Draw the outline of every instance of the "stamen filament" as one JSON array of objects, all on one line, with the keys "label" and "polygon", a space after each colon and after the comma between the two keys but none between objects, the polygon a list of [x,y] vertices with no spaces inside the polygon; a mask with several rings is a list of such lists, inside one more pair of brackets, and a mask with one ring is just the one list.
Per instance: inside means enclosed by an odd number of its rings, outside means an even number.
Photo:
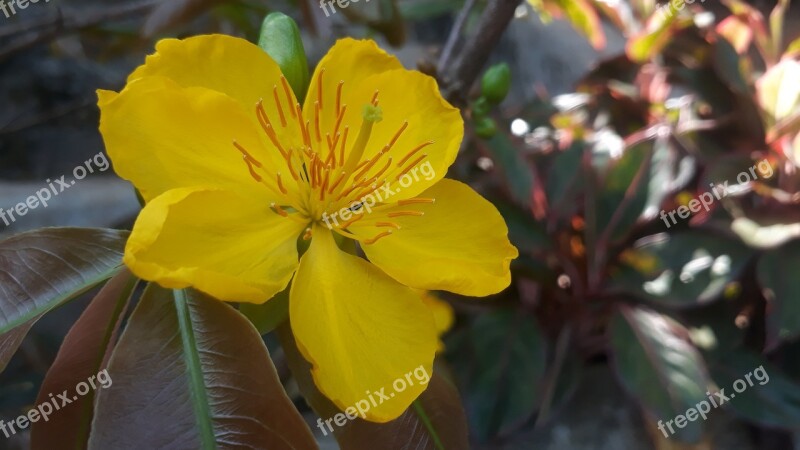
[{"label": "stamen filament", "polygon": [[399,173],[396,178],[398,180],[401,178],[409,171],[420,162],[429,155],[427,154],[423,154]]},{"label": "stamen filament", "polygon": [[278,187],[283,194],[287,194],[288,192],[287,190],[282,183],[281,174],[279,171],[276,176],[277,183]]},{"label": "stamen filament", "polygon": [[383,237],[389,236],[393,233],[392,232],[391,230],[386,230],[388,231],[383,232],[372,238],[362,241],[364,244],[369,245],[373,244]]},{"label": "stamen filament", "polygon": [[397,212],[392,212],[387,214],[387,217],[391,218],[407,216],[414,216],[419,217],[424,216],[424,212],[420,211],[399,211]]},{"label": "stamen filament", "polygon": [[320,116],[321,106],[319,102],[315,102],[315,128],[317,144],[321,142],[320,120]]},{"label": "stamen filament", "polygon": [[374,225],[377,227],[389,227],[397,229],[401,229],[401,227],[399,224],[392,222],[378,222]]},{"label": "stamen filament", "polygon": [[422,149],[426,147],[435,143],[435,141],[429,141],[427,142],[422,144],[410,151],[397,165],[397,167],[401,167],[402,166],[416,153]]},{"label": "stamen filament", "polygon": [[324,104],[323,103],[323,79],[326,69],[327,68],[322,68],[319,75],[318,80],[318,97],[319,105],[320,109],[323,109]]},{"label": "stamen filament", "polygon": [[344,82],[344,80],[341,80],[338,84],[337,88],[336,101],[336,111],[337,115],[340,112],[341,108],[341,102],[342,90]]},{"label": "stamen filament", "polygon": [[403,133],[408,127],[409,124],[408,121],[404,121],[404,122],[400,129],[394,136],[390,142],[387,147],[387,151],[391,149],[396,143],[397,141]]},{"label": "stamen filament", "polygon": [[294,119],[296,115],[295,109],[291,107],[292,103],[293,105],[292,98],[290,87],[287,80],[286,80],[285,76],[281,75],[281,81],[283,88],[287,101],[287,105],[290,105],[289,109]]},{"label": "stamen filament", "polygon": [[424,203],[428,204],[435,203],[435,199],[433,198],[411,198],[413,199],[408,199],[400,200],[396,203],[400,206],[403,206],[411,204],[419,204]]},{"label": "stamen filament", "polygon": [[273,90],[273,94],[275,102],[276,103],[280,118],[282,127],[286,128],[287,124],[286,119],[283,110],[278,93],[278,89],[277,85],[274,85]]},{"label": "stamen filament", "polygon": [[290,215],[279,205],[278,205],[274,202],[273,201],[270,205],[271,209],[278,214],[284,217],[288,217]]}]

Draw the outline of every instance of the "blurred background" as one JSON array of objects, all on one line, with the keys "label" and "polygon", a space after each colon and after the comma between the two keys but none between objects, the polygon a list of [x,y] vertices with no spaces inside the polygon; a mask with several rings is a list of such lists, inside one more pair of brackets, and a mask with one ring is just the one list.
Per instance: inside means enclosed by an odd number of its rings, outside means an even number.
[{"label": "blurred background", "polygon": [[[523,256],[514,265],[514,286],[489,302],[443,296],[456,315],[440,365],[460,388],[476,449],[800,449],[800,298],[797,235],[798,209],[796,164],[800,159],[794,139],[798,126],[792,113],[781,117],[767,105],[759,80],[784,57],[794,61],[800,8],[773,1],[750,2],[698,0],[663,19],[655,1],[541,1],[520,3],[490,55],[489,65],[506,62],[512,73],[511,92],[500,105],[476,114],[477,86],[462,99],[469,129],[459,160],[447,176],[468,181],[499,207]],[[132,1],[41,0],[11,14],[0,13],[0,208],[7,210],[98,155],[104,148],[97,127],[96,89],[121,90],[128,74],[150,54],[158,38],[222,32],[255,41],[264,14],[278,10],[298,20],[312,65],[340,36],[371,37],[410,67],[437,75],[436,65],[455,27],[465,36],[480,32],[487,0],[362,0],[328,17],[315,1],[181,0]],[[42,206],[7,224],[0,220],[0,238],[44,226],[130,227],[140,207],[132,187],[108,170],[88,175]],[[66,331],[86,304],[83,298],[40,320],[0,379],[0,418],[12,418],[29,407]],[[656,427],[657,419],[670,419],[696,402],[678,392],[689,384],[723,387],[769,360],[771,383],[753,387],[759,394],[715,411],[699,430],[668,441]],[[655,213],[675,209],[708,190],[709,183],[731,179],[760,160],[768,160],[778,175],[762,186],[752,186],[668,230]],[[708,264],[656,294],[646,284],[710,255],[730,266],[720,274]],[[797,103],[800,70],[782,68],[777,99]],[[0,448],[26,448],[24,433],[8,441],[0,437]],[[780,46],[770,20],[781,9]],[[460,38],[452,48],[456,58],[466,46]],[[648,246],[654,235],[667,245]],[[678,365],[664,369],[658,361]]]}]

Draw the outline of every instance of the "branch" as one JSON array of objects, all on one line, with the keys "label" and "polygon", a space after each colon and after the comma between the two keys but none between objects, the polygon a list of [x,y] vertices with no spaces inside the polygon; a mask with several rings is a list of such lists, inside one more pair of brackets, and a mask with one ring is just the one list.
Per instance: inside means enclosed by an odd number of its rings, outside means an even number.
[{"label": "branch", "polygon": [[72,32],[98,25],[105,22],[115,21],[146,12],[162,2],[161,0],[147,0],[139,2],[105,8],[93,14],[79,13],[73,13],[68,16],[59,10],[58,16],[51,21],[36,23],[43,26],[41,29],[24,34],[14,43],[5,47],[0,53],[0,61],[5,60],[13,54]]},{"label": "branch", "polygon": [[444,92],[445,97],[453,103],[460,105],[466,104],[467,95],[470,88],[478,76],[496,45],[513,18],[516,10],[522,0],[491,0],[484,11],[474,33],[468,40],[443,78]]},{"label": "branch", "polygon": [[444,73],[449,62],[453,51],[457,43],[471,11],[475,7],[476,0],[466,0],[466,2],[456,18],[454,24],[444,48],[443,48],[437,67],[438,73]]}]

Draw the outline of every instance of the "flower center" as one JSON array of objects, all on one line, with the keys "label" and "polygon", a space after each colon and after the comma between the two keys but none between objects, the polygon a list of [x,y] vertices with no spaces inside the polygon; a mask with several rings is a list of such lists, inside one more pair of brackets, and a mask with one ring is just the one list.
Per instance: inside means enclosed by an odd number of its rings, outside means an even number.
[{"label": "flower center", "polygon": [[[268,116],[262,98],[255,106],[256,117],[264,133],[283,158],[288,176],[254,158],[250,152],[234,139],[233,145],[241,154],[253,179],[267,187],[280,201],[271,203],[270,208],[281,216],[307,224],[319,222],[345,208],[355,212],[363,205],[361,200],[393,182],[399,180],[428,156],[421,151],[435,142],[427,141],[406,152],[393,151],[399,139],[410,128],[407,120],[402,123],[389,142],[370,158],[364,158],[368,147],[376,148],[371,140],[374,126],[384,118],[379,103],[379,91],[375,91],[370,102],[363,105],[361,125],[354,142],[347,152],[350,126],[342,126],[348,105],[342,103],[342,92],[345,82],[340,80],[336,89],[335,104],[325,108],[323,88],[324,68],[318,78],[317,99],[314,103],[313,120],[304,120],[300,103],[292,104],[291,90],[285,77],[281,77],[281,90],[277,85],[273,86],[273,99],[280,125],[284,129],[290,125],[290,120],[296,121],[302,140],[302,145],[290,147],[282,145],[273,123]],[[374,238],[360,240],[368,245],[390,234],[400,226],[390,220],[373,224],[382,229]],[[365,216],[362,211],[348,220],[336,223],[336,231],[359,240],[346,229]],[[388,217],[425,215],[420,211],[397,211],[388,213]],[[321,114],[332,114],[332,129],[323,131]],[[435,199],[413,199],[396,202],[401,205],[432,203]],[[394,204],[373,204],[371,210],[390,207]],[[287,183],[296,183],[298,189],[287,189]],[[311,230],[309,226],[305,238],[310,238]]]}]

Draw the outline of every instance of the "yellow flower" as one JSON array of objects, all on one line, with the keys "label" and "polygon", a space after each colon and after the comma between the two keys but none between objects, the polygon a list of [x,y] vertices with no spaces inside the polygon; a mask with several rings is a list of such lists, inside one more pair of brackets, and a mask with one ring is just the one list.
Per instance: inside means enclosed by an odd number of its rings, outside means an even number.
[{"label": "yellow flower", "polygon": [[[519,254],[507,239],[507,227],[495,208],[464,184],[442,178],[456,157],[464,132],[460,112],[441,98],[435,80],[418,72],[405,70],[398,60],[382,51],[372,41],[340,40],[317,66],[305,103],[301,108],[276,63],[255,45],[234,37],[212,35],[158,42],[156,52],[131,74],[122,92],[99,91],[100,129],[117,174],[134,183],[147,203],[137,219],[126,249],[124,261],[137,276],[175,290],[191,286],[224,301],[263,303],[287,287],[294,276],[290,294],[290,323],[302,354],[311,364],[317,387],[342,410],[382,388],[392,392],[392,382],[421,366],[431,373],[437,342],[433,314],[413,289],[444,290],[471,296],[485,296],[503,290],[510,282],[509,262]],[[426,387],[416,383],[370,410],[366,419],[383,423],[398,417]],[[358,241],[369,261],[339,250],[343,237]],[[298,238],[311,239],[309,248],[298,262]],[[373,207],[366,195],[384,195]]]}]

